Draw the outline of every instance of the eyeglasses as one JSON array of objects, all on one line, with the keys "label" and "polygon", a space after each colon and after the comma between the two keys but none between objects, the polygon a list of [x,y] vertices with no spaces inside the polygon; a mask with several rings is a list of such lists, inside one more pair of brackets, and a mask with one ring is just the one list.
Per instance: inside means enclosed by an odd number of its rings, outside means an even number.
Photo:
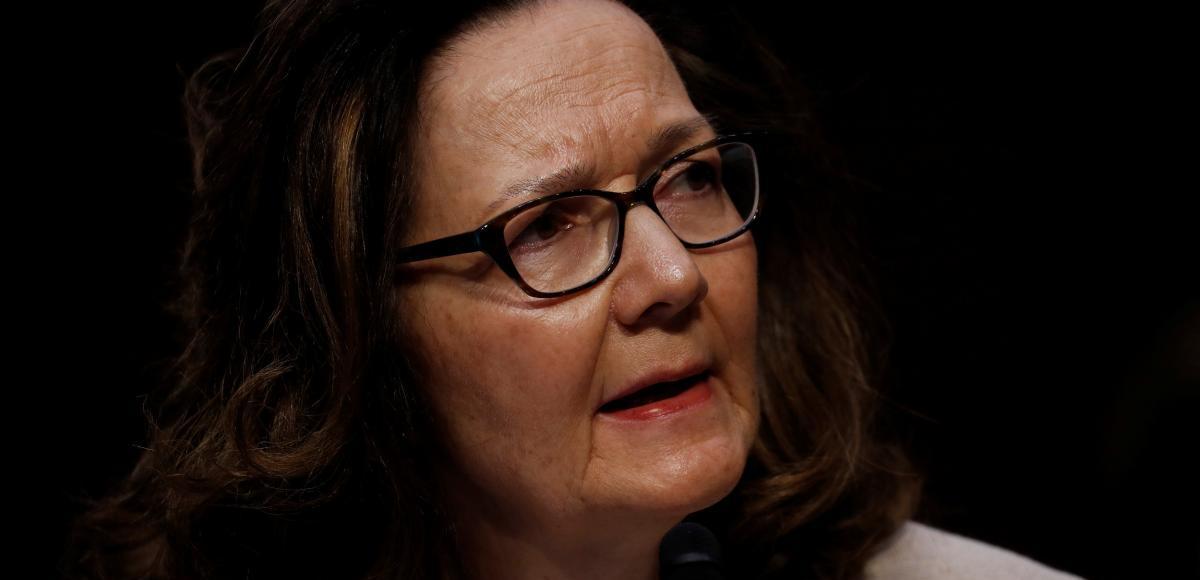
[{"label": "eyeglasses", "polygon": [[553,298],[580,291],[600,282],[615,269],[620,256],[626,215],[633,207],[644,204],[660,216],[686,249],[711,247],[732,240],[747,230],[759,215],[760,200],[758,160],[751,143],[758,135],[746,133],[722,136],[676,154],[630,192],[580,189],[562,192],[526,201],[496,216],[474,230],[406,247],[398,251],[400,264],[474,252],[483,252],[528,295],[541,298]]}]

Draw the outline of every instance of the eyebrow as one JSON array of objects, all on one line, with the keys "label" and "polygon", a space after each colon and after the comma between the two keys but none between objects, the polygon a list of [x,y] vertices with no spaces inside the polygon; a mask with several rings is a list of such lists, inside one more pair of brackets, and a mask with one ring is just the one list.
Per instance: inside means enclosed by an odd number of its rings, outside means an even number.
[{"label": "eyebrow", "polygon": [[[514,182],[503,188],[501,193],[486,207],[485,214],[480,219],[484,218],[507,200],[518,197],[539,197],[566,190],[579,183],[585,178],[595,173],[592,161],[577,161],[547,176],[526,179]],[[657,130],[647,139],[646,144],[652,155],[661,157],[679,147],[681,143],[688,141],[706,130],[715,133],[715,117],[706,114],[666,125]]]},{"label": "eyebrow", "polygon": [[683,143],[688,141],[706,130],[714,134],[717,123],[714,116],[706,114],[679,122],[673,123],[659,129],[647,141],[647,147],[652,155],[661,156],[672,152]]}]

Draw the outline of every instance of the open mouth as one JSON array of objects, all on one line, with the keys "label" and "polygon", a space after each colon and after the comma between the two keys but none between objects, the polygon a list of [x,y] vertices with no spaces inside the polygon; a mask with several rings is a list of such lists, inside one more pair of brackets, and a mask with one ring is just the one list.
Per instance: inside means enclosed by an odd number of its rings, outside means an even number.
[{"label": "open mouth", "polygon": [[675,381],[656,383],[624,397],[608,402],[599,408],[599,413],[614,413],[647,405],[675,397],[687,391],[695,385],[708,377],[708,371],[696,375]]}]

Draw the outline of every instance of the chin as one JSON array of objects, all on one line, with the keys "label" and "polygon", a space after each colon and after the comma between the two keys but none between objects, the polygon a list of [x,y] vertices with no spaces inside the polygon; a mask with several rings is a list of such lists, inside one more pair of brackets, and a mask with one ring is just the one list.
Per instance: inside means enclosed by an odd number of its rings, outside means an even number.
[{"label": "chin", "polygon": [[734,490],[739,481],[747,460],[748,448],[740,439],[726,442],[713,442],[713,449],[704,448],[694,449],[698,457],[689,464],[684,464],[682,473],[676,473],[668,484],[675,495],[681,499],[677,509],[684,515],[710,507],[725,497]]},{"label": "chin", "polygon": [[741,476],[748,454],[748,446],[739,438],[716,438],[694,445],[683,452],[664,457],[650,465],[642,464],[620,476],[616,473],[610,483],[620,489],[620,497],[609,498],[621,506],[616,511],[629,514],[636,513],[639,518],[676,521],[692,513],[714,505],[734,490]]},{"label": "chin", "polygon": [[752,405],[734,404],[734,399],[725,389],[718,389],[710,403],[664,421],[650,421],[643,424],[604,423],[594,432],[592,459],[587,471],[588,488],[584,490],[593,507],[609,506],[619,512],[636,512],[655,519],[677,519],[714,505],[733,491],[739,482],[757,432],[757,409]]}]

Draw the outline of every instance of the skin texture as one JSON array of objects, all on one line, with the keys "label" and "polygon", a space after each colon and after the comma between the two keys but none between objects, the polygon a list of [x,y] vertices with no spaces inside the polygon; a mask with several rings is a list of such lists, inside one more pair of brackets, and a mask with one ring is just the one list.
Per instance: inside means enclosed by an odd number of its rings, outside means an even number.
[{"label": "skin texture", "polygon": [[[408,336],[412,337],[447,458],[441,474],[470,567],[478,574],[504,578],[657,578],[657,546],[663,534],[686,515],[716,503],[736,486],[758,427],[756,340],[757,283],[755,247],[750,233],[715,248],[688,252],[653,211],[641,205],[628,214],[622,257],[615,271],[599,285],[565,298],[539,299],[526,295],[481,253],[408,264],[411,275],[398,289]],[[509,183],[550,174],[576,162],[593,169],[569,186],[628,191],[672,154],[715,136],[707,127],[656,152],[646,142],[661,127],[699,117],[666,53],[648,26],[626,7],[601,0],[565,0],[521,9],[458,39],[428,69],[424,85],[413,227],[406,245],[468,230],[526,198],[489,205]],[[601,403],[651,371],[677,368],[687,360],[710,364],[712,397],[703,405],[653,421],[621,422],[596,412]]]}]

